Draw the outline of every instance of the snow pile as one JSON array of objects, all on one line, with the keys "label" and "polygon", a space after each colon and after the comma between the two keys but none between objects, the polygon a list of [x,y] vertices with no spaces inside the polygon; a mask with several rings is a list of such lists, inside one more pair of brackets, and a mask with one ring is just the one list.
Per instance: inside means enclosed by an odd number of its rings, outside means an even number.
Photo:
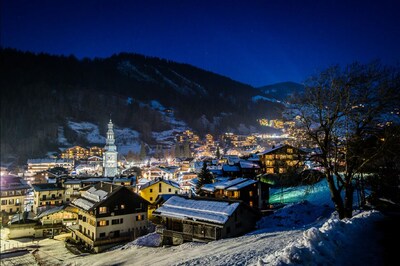
[{"label": "snow pile", "polygon": [[136,246],[155,247],[159,247],[161,244],[161,235],[155,232],[153,232],[138,238],[135,240],[125,245],[121,248],[119,249],[123,250],[129,248],[131,248],[132,246]]},{"label": "snow pile", "polygon": [[269,216],[263,217],[257,224],[257,228],[262,229],[275,231],[281,229],[290,229],[303,227],[312,223],[315,222],[321,221],[322,218],[327,218],[332,213],[333,209],[327,205],[318,206],[311,203],[307,201],[303,201],[296,204],[290,204],[278,210],[273,214]]},{"label": "snow pile", "polygon": [[[370,242],[366,240],[357,241],[368,228],[372,226],[374,222],[382,218],[382,214],[376,211],[366,211],[360,213],[349,219],[340,220],[334,215],[329,219],[319,228],[313,227],[303,232],[303,236],[290,244],[282,250],[279,250],[263,258],[259,259],[258,265],[340,265],[345,262],[352,256],[358,256],[352,250],[352,246],[357,245],[357,249],[364,243]],[[363,259],[370,264],[372,260],[368,259]]]}]

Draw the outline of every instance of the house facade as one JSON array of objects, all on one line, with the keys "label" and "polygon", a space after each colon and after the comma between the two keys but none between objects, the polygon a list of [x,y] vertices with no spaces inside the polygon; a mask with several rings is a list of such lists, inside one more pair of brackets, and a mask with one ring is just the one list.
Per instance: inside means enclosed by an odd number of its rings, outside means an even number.
[{"label": "house facade", "polygon": [[19,213],[24,211],[24,203],[27,192],[30,188],[23,179],[17,176],[9,175],[1,176],[0,183],[0,196],[1,223],[6,223],[15,213]]},{"label": "house facade", "polygon": [[146,183],[141,186],[139,192],[140,196],[144,198],[146,200],[151,203],[154,203],[156,199],[159,195],[166,194],[178,194],[180,191],[180,185],[174,181],[168,180],[162,178],[158,178],[156,179]]},{"label": "house facade", "polygon": [[38,214],[47,209],[54,207],[63,205],[65,202],[65,193],[64,188],[61,183],[44,183],[42,184],[33,184],[32,186],[34,193],[34,202],[32,211],[36,214]]},{"label": "house facade", "polygon": [[234,237],[244,234],[254,229],[257,221],[260,217],[259,213],[250,208],[246,205],[239,201],[203,198],[188,198],[177,196],[171,196],[163,205],[153,212],[153,215],[161,218],[161,223],[157,226],[156,231],[162,235],[162,243],[166,245],[178,245],[189,241],[207,242],[225,238]]},{"label": "house facade", "polygon": [[204,185],[201,189],[200,195],[208,197],[223,199],[241,200],[242,202],[255,209],[262,210],[268,208],[269,196],[269,185],[258,180],[251,179],[247,178],[237,178],[231,180],[223,181]]},{"label": "house facade", "polygon": [[82,244],[96,252],[100,252],[119,243],[132,240],[146,233],[148,224],[147,213],[148,202],[141,197],[124,186],[120,186],[109,183],[101,182],[83,192],[81,196],[72,202],[71,206],[75,207],[78,215],[78,225],[71,227],[73,237],[77,242]]},{"label": "house facade", "polygon": [[261,164],[264,173],[269,174],[279,174],[286,173],[290,167],[293,167],[302,169],[304,166],[304,162],[303,157],[306,153],[299,149],[289,145],[282,145],[284,146],[279,146],[258,154]]}]

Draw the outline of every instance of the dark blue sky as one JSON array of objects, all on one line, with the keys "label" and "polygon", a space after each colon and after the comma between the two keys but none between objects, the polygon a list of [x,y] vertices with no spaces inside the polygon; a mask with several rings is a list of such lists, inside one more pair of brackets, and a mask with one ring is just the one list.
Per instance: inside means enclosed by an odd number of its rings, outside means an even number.
[{"label": "dark blue sky", "polygon": [[299,1],[272,0],[256,1],[247,0],[237,1],[219,0],[209,1],[171,0],[113,1],[71,1],[53,0],[49,1],[19,0],[1,0],[1,46],[36,52],[47,52],[53,54],[75,54],[78,58],[87,57],[106,57],[119,52],[132,52],[165,58],[194,65],[254,86],[260,86],[282,81],[292,81],[301,82],[308,76],[332,64],[346,64],[356,60],[365,63],[375,59],[380,59],[387,64],[398,64],[400,60],[400,1]]}]

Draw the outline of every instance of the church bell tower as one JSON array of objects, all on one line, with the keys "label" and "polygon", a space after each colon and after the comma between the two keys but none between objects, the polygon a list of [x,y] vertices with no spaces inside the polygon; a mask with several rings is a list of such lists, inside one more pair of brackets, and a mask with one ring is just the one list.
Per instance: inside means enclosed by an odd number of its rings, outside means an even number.
[{"label": "church bell tower", "polygon": [[117,148],[115,144],[113,125],[111,118],[108,124],[107,138],[106,140],[105,151],[103,155],[103,173],[104,177],[114,177],[118,174],[117,161],[117,154],[118,156]]}]

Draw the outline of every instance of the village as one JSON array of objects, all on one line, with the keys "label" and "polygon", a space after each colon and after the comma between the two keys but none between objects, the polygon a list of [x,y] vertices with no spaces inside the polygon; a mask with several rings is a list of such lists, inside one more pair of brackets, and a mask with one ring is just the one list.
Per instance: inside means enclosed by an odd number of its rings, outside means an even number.
[{"label": "village", "polygon": [[[269,187],[277,182],[276,176],[294,176],[310,169],[312,164],[307,159],[307,151],[290,145],[290,139],[280,139],[275,137],[268,140],[262,139],[262,147],[255,136],[239,136],[232,134],[224,134],[222,141],[214,140],[210,133],[195,151],[190,144],[201,142],[199,137],[188,130],[176,136],[177,147],[181,147],[180,157],[171,158],[146,156],[144,160],[137,162],[122,160],[115,143],[114,126],[110,118],[105,148],[95,146],[87,148],[76,146],[66,149],[56,158],[29,159],[25,173],[10,174],[7,169],[2,169],[1,188],[2,239],[16,240],[23,239],[53,239],[62,235],[67,247],[76,252],[99,253],[147,234],[156,232],[162,237],[161,245],[179,245],[186,242],[208,242],[242,235],[254,229],[257,222],[261,217],[268,215],[281,206],[269,202]],[[17,248],[19,244],[7,245],[3,240],[2,252]]]}]

